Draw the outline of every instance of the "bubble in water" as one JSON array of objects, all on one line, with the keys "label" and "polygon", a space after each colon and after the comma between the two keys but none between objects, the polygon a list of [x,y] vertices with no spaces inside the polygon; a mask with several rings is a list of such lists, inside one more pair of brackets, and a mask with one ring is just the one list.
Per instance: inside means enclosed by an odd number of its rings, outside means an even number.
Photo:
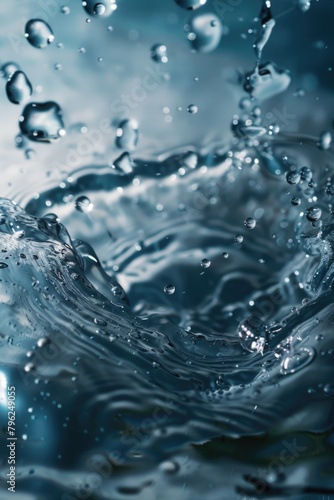
[{"label": "bubble in water", "polygon": [[266,63],[260,65],[258,69],[246,74],[244,86],[245,91],[252,95],[254,97],[261,100],[266,100],[286,90],[289,86],[291,82],[291,77],[289,71],[279,68],[273,63]]},{"label": "bubble in water", "polygon": [[319,220],[320,219],[322,214],[322,210],[320,208],[316,207],[311,207],[306,210],[306,215],[307,219],[311,222],[315,222]]},{"label": "bubble in water", "polygon": [[65,135],[64,124],[62,118],[62,112],[60,107],[57,103],[50,101],[51,102],[39,103],[29,103],[24,109],[19,121],[20,129],[23,135],[34,141],[42,141],[49,142],[57,139]]},{"label": "bubble in water", "polygon": [[9,79],[15,72],[20,70],[20,68],[18,64],[14,62],[8,62],[4,64],[3,64],[1,68],[1,76],[6,79]]},{"label": "bubble in water", "polygon": [[242,243],[243,241],[243,236],[241,235],[236,235],[234,238],[234,242],[238,243]]},{"label": "bubble in water", "polygon": [[45,48],[54,41],[54,36],[51,27],[44,21],[40,19],[33,19],[28,21],[25,27],[25,36],[30,44],[36,48],[41,48],[39,49]]},{"label": "bubble in water", "polygon": [[176,289],[174,285],[170,284],[169,284],[164,287],[164,292],[169,295],[174,294],[175,290]]},{"label": "bubble in water", "polygon": [[117,129],[116,136],[116,146],[121,149],[133,150],[136,148],[138,141],[138,125],[136,121],[131,119],[127,119],[122,121],[119,125]]},{"label": "bubble in water", "polygon": [[263,353],[264,348],[266,340],[267,333],[267,329],[265,324],[258,317],[254,316],[250,316],[244,320],[239,324],[238,330],[238,334],[240,339],[240,343],[243,348],[251,352],[258,352]]},{"label": "bubble in water", "polygon": [[254,218],[250,217],[248,217],[244,222],[245,227],[249,229],[251,229],[255,228],[256,224],[256,220]]},{"label": "bubble in water", "polygon": [[298,184],[300,182],[301,178],[301,174],[295,171],[288,171],[286,174],[286,179],[289,184],[294,185]]},{"label": "bubble in water", "polygon": [[150,51],[151,57],[152,60],[159,63],[168,63],[167,48],[165,45],[159,43],[152,46]]},{"label": "bubble in water", "polygon": [[330,149],[332,141],[332,136],[330,132],[329,131],[325,131],[321,133],[320,136],[318,144],[319,149],[324,150]]},{"label": "bubble in water", "polygon": [[312,348],[301,348],[296,352],[291,353],[282,360],[281,365],[281,370],[280,370],[282,374],[292,374],[298,371],[306,366],[311,363],[315,356],[315,350]]},{"label": "bubble in water", "polygon": [[230,255],[226,252],[223,252],[222,255],[223,258],[227,259],[229,256]]},{"label": "bubble in water", "polygon": [[196,114],[198,111],[198,107],[196,105],[192,104],[190,105],[189,105],[187,109],[190,114]]},{"label": "bubble in water", "polygon": [[211,261],[209,259],[205,258],[201,261],[201,265],[203,268],[207,268],[210,267],[211,263]]},{"label": "bubble in water", "polygon": [[75,202],[75,208],[80,212],[84,213],[88,213],[93,209],[93,205],[89,198],[85,196],[81,196],[77,198]]},{"label": "bubble in water", "polygon": [[175,0],[176,3],[181,7],[188,10],[194,10],[206,4],[206,0]]},{"label": "bubble in water", "polygon": [[6,87],[6,91],[9,101],[15,104],[19,104],[27,100],[32,94],[32,86],[30,82],[24,72],[20,71],[16,71],[10,78],[7,82]]},{"label": "bubble in water", "polygon": [[214,14],[198,14],[191,18],[186,26],[186,30],[188,33],[188,39],[190,42],[193,49],[200,52],[210,52],[217,48],[220,42],[223,32],[222,24],[219,18]]},{"label": "bubble in water", "polygon": [[83,0],[82,4],[86,12],[91,16],[106,17],[110,16],[117,8],[116,0],[102,0],[98,1],[94,0]]}]

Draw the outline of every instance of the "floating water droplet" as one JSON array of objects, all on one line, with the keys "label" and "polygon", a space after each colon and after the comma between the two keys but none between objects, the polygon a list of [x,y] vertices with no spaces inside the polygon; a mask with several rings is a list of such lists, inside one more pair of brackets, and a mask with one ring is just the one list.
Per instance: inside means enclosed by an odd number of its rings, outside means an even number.
[{"label": "floating water droplet", "polygon": [[240,323],[238,329],[238,334],[240,339],[240,343],[243,348],[251,352],[258,352],[263,353],[264,348],[266,340],[267,333],[267,329],[265,324],[258,318],[254,316],[250,316]]},{"label": "floating water droplet", "polygon": [[201,261],[201,265],[203,268],[207,268],[210,267],[211,263],[211,261],[209,259],[205,258]]},{"label": "floating water droplet", "polygon": [[243,236],[241,235],[236,235],[234,238],[234,242],[238,243],[242,243],[243,241]]},{"label": "floating water droplet", "polygon": [[176,462],[172,461],[165,461],[160,464],[160,467],[159,467],[161,471],[168,474],[172,474],[178,472],[179,468],[180,468],[178,464]]},{"label": "floating water droplet", "polygon": [[128,174],[132,172],[133,170],[133,163],[130,156],[128,152],[124,152],[115,160],[113,164],[113,168],[122,174]]},{"label": "floating water droplet", "polygon": [[197,14],[191,18],[186,26],[186,30],[188,33],[187,37],[190,42],[193,49],[199,52],[210,52],[217,48],[220,42],[223,32],[222,24],[219,18],[214,14]]},{"label": "floating water droplet", "polygon": [[202,6],[205,5],[206,1],[207,0],[175,0],[176,3],[181,7],[188,10],[193,10],[197,9]]},{"label": "floating water droplet", "polygon": [[27,100],[32,94],[32,86],[30,82],[23,71],[17,71],[8,79],[6,86],[6,90],[7,96],[10,101],[15,104],[19,104]]},{"label": "floating water droplet", "polygon": [[287,70],[279,69],[274,63],[268,63],[258,66],[260,67],[250,73],[246,74],[244,86],[245,91],[252,95],[254,97],[261,100],[266,100],[286,90],[291,82],[290,74]]},{"label": "floating water droplet", "polygon": [[0,262],[0,269],[4,269],[8,267],[8,265],[2,262]]},{"label": "floating water droplet", "polygon": [[126,119],[121,122],[118,127],[116,134],[116,146],[121,149],[126,149],[130,151],[135,149],[137,145],[138,141],[138,125],[136,121],[130,119]]},{"label": "floating water droplet", "polygon": [[276,23],[272,16],[271,11],[271,2],[268,0],[264,0],[261,11],[259,17],[260,21],[262,25],[262,29],[254,45],[255,53],[256,51],[257,61],[259,62],[264,48],[269,39],[273,29]]},{"label": "floating water droplet", "polygon": [[104,17],[108,17],[117,9],[117,5],[116,0],[102,0],[98,1],[94,0],[83,0],[82,4],[85,10],[89,15],[93,16]]},{"label": "floating water droplet", "polygon": [[312,348],[300,348],[297,352],[291,353],[282,360],[281,365],[281,374],[292,374],[300,370],[312,362],[315,357],[315,350]]},{"label": "floating water droplet", "polygon": [[24,368],[24,371],[28,373],[34,370],[35,369],[35,365],[31,362],[30,362],[26,364]]},{"label": "floating water droplet", "polygon": [[28,21],[25,27],[25,36],[30,44],[36,48],[41,48],[39,49],[45,48],[54,41],[54,36],[51,27],[44,21],[40,19],[33,19]]},{"label": "floating water droplet", "polygon": [[297,8],[303,12],[305,12],[309,10],[311,6],[311,0],[295,0]]},{"label": "floating water droplet", "polygon": [[61,8],[61,12],[66,15],[70,14],[70,8],[68,6],[64,6]]},{"label": "floating water droplet", "polygon": [[62,120],[62,112],[60,107],[57,103],[50,101],[51,102],[39,103],[29,103],[24,109],[19,121],[20,129],[23,135],[27,136],[30,140],[37,141],[42,141],[49,142],[57,139],[65,135],[64,124]]},{"label": "floating water droplet", "polygon": [[302,167],[300,171],[301,179],[302,180],[306,182],[310,182],[312,179],[312,172],[310,168],[305,166],[303,167]]},{"label": "floating water droplet", "polygon": [[174,293],[176,289],[174,285],[170,284],[169,284],[164,287],[164,292],[169,295],[174,294]]},{"label": "floating water droplet", "polygon": [[79,196],[75,201],[75,207],[78,211],[79,212],[86,213],[91,212],[94,206],[93,204],[87,196]]},{"label": "floating water droplet", "polygon": [[298,197],[293,197],[291,200],[292,205],[297,206],[299,206],[301,203],[301,199]]},{"label": "floating water droplet", "polygon": [[190,105],[189,105],[187,109],[190,114],[196,114],[198,111],[198,107],[196,105],[192,104]]},{"label": "floating water droplet", "polygon": [[329,383],[325,385],[323,390],[326,395],[329,396],[333,395],[334,393],[334,385],[333,383]]},{"label": "floating water droplet", "polygon": [[20,68],[18,64],[14,62],[8,62],[4,64],[3,64],[1,68],[1,76],[6,79],[9,79],[15,72],[20,70]]},{"label": "floating water droplet", "polygon": [[320,136],[318,144],[319,149],[324,150],[326,150],[330,148],[331,147],[332,139],[332,135],[329,131],[325,131],[321,133]]},{"label": "floating water droplet", "polygon": [[167,48],[165,45],[159,43],[152,46],[150,51],[151,57],[152,60],[159,63],[168,63]]},{"label": "floating water droplet", "polygon": [[223,252],[222,255],[223,258],[227,259],[229,256],[230,255],[226,252]]},{"label": "floating water droplet", "polygon": [[306,215],[307,219],[311,222],[315,222],[319,220],[320,219],[322,214],[322,210],[320,208],[316,207],[311,207],[306,210]]},{"label": "floating water droplet", "polygon": [[254,218],[250,217],[248,217],[244,222],[245,227],[249,229],[251,229],[255,228],[256,224],[256,220]]},{"label": "floating water droplet", "polygon": [[286,174],[286,178],[287,182],[291,185],[295,185],[299,183],[301,179],[301,174],[295,171],[288,171]]}]

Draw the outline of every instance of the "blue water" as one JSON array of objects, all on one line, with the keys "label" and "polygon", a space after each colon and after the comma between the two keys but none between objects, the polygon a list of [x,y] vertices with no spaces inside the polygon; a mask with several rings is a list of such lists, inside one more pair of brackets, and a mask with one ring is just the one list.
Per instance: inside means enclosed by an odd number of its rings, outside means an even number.
[{"label": "blue water", "polygon": [[[152,1],[57,2],[41,3],[23,0],[2,4],[0,53],[3,76],[1,138],[2,189],[0,203],[0,337],[1,499],[37,500],[206,499],[334,499],[333,452],[334,385],[333,380],[334,262],[332,113],[331,22],[334,6],[328,1],[225,2],[167,1],[158,6]],[[16,386],[16,494],[8,491],[6,386]]]}]

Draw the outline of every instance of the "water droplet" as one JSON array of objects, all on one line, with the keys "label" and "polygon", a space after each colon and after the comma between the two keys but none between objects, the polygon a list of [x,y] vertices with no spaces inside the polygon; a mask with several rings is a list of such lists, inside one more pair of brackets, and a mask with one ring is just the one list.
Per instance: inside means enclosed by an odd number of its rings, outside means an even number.
[{"label": "water droplet", "polygon": [[286,181],[291,185],[295,185],[299,183],[301,179],[301,174],[295,171],[288,171],[286,174]]},{"label": "water droplet", "polygon": [[180,468],[178,464],[176,462],[172,461],[165,461],[160,464],[160,467],[159,467],[161,471],[168,474],[172,474],[178,472],[179,468]]},{"label": "water droplet", "polygon": [[54,41],[54,36],[51,27],[44,21],[40,19],[33,19],[28,21],[25,27],[25,36],[30,44],[36,48],[41,48],[39,49],[45,48]]},{"label": "water droplet", "polygon": [[161,44],[157,44],[153,45],[150,52],[152,60],[159,63],[166,63],[168,62],[167,49],[165,45]]},{"label": "water droplet", "polygon": [[189,105],[187,109],[190,114],[194,114],[198,112],[198,107],[196,105],[192,104],[190,105]]},{"label": "water droplet", "polygon": [[16,71],[9,79],[6,84],[6,91],[9,101],[15,104],[19,104],[27,100],[32,94],[32,86],[30,82],[23,71]]},{"label": "water droplet", "polygon": [[334,394],[334,385],[333,383],[329,383],[325,385],[323,390],[326,395],[329,396]]},{"label": "water droplet", "polygon": [[135,149],[137,145],[138,141],[138,123],[134,120],[126,119],[121,122],[118,127],[116,134],[116,146],[121,149],[126,149],[130,151]]},{"label": "water droplet", "polygon": [[24,371],[28,373],[34,370],[35,369],[35,365],[31,362],[30,362],[26,364],[24,368]]},{"label": "water droplet", "polygon": [[8,265],[2,262],[0,262],[0,269],[4,269],[8,267]]},{"label": "water droplet", "polygon": [[307,219],[311,222],[315,222],[319,220],[320,219],[322,214],[322,210],[320,208],[316,207],[309,207],[306,211],[306,215]]},{"label": "water droplet", "polygon": [[86,12],[91,16],[106,17],[110,16],[117,8],[116,0],[102,0],[98,1],[94,0],[83,0],[82,4]]},{"label": "water droplet", "polygon": [[198,14],[192,17],[186,27],[187,37],[193,49],[199,52],[210,52],[217,48],[220,42],[223,32],[222,24],[219,18],[214,14]]},{"label": "water droplet", "polygon": [[201,261],[201,265],[203,268],[207,268],[210,267],[211,263],[211,261],[209,259],[205,258]]},{"label": "water droplet", "polygon": [[4,64],[3,64],[1,68],[1,76],[6,79],[9,79],[15,72],[20,70],[20,68],[18,64],[14,62],[8,62]]},{"label": "water droplet", "polygon": [[164,287],[164,292],[169,295],[174,294],[175,290],[176,289],[174,285],[170,284],[169,284]]},{"label": "water droplet", "polygon": [[128,152],[124,152],[115,160],[113,164],[113,168],[119,172],[121,174],[130,174],[133,170],[133,163],[130,156]]},{"label": "water droplet", "polygon": [[68,6],[64,6],[61,8],[61,12],[66,15],[70,14],[70,8]]},{"label": "water droplet", "polygon": [[303,12],[305,12],[309,10],[311,6],[311,0],[295,0],[297,8]]},{"label": "water droplet", "polygon": [[244,222],[245,227],[249,229],[251,229],[255,228],[256,224],[256,220],[254,218],[250,217],[248,217]]},{"label": "water droplet", "polygon": [[290,74],[287,70],[279,69],[274,63],[268,63],[262,64],[255,70],[250,73],[246,74],[244,86],[245,91],[252,95],[254,97],[261,100],[266,100],[286,90],[291,82]]},{"label": "water droplet", "polygon": [[75,202],[75,208],[80,212],[84,213],[88,213],[93,209],[93,205],[89,198],[85,196],[81,196],[77,198]]},{"label": "water droplet", "polygon": [[299,206],[301,203],[301,199],[298,197],[293,197],[291,200],[292,205],[297,206]]},{"label": "water droplet", "polygon": [[238,329],[238,334],[240,339],[240,343],[243,348],[251,352],[258,352],[263,353],[264,348],[266,340],[267,333],[267,329],[265,324],[258,318],[254,316],[250,316],[240,323]]},{"label": "water droplet", "polygon": [[39,103],[30,103],[24,108],[22,116],[20,117],[19,124],[21,132],[31,140],[36,141],[42,141],[49,142],[57,139],[65,135],[64,124],[62,120],[62,112],[60,107],[57,103],[50,101],[51,102]]},{"label": "water droplet", "polygon": [[298,371],[303,368],[310,363],[311,363],[315,356],[315,352],[313,348],[300,348],[297,352],[291,353],[282,360],[281,365],[281,374],[292,374]]},{"label": "water droplet", "polygon": [[242,243],[243,241],[243,236],[241,235],[236,235],[234,238],[234,242],[238,243]]},{"label": "water droplet", "polygon": [[222,255],[223,258],[227,259],[229,256],[230,255],[226,252],[223,252]]},{"label": "water droplet", "polygon": [[310,168],[305,166],[303,167],[302,167],[300,171],[301,179],[302,180],[306,182],[310,182],[312,179],[312,172]]},{"label": "water droplet", "polygon": [[332,141],[332,136],[330,132],[329,131],[325,131],[321,133],[320,136],[318,144],[319,149],[324,150],[326,150],[330,148]]},{"label": "water droplet", "polygon": [[202,6],[205,5],[206,1],[207,0],[175,0],[176,3],[181,7],[188,10],[193,10],[197,9]]}]

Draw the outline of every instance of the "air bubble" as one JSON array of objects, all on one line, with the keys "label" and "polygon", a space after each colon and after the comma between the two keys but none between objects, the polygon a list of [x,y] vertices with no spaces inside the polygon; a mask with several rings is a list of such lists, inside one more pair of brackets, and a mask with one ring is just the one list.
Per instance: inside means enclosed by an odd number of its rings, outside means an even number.
[{"label": "air bubble", "polygon": [[251,229],[255,228],[256,224],[256,220],[254,218],[250,217],[248,217],[244,222],[245,227],[249,229]]},{"label": "air bubble", "polygon": [[306,215],[307,219],[311,222],[315,222],[319,220],[320,219],[322,214],[322,210],[320,208],[316,207],[311,207],[306,210]]},{"label": "air bubble", "polygon": [[176,289],[174,285],[170,284],[169,284],[164,287],[164,292],[169,295],[174,294],[174,293]]},{"label": "air bubble", "polygon": [[204,268],[209,268],[211,264],[211,261],[209,259],[205,258],[201,261],[201,266]]}]

